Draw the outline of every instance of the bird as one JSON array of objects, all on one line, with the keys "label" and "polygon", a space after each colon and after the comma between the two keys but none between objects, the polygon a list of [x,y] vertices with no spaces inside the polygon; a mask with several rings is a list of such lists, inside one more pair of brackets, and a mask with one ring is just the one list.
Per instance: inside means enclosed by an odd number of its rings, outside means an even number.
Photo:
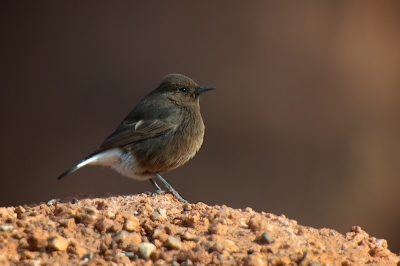
[{"label": "bird", "polygon": [[[155,193],[161,194],[169,191],[181,202],[188,202],[160,175],[183,165],[195,156],[202,145],[204,136],[205,126],[200,111],[199,96],[204,92],[217,89],[213,86],[200,86],[190,78],[181,74],[174,73],[164,77],[158,87],[146,95],[127,115],[111,135],[107,137],[100,147],[80,162],[70,168],[59,176],[59,180],[86,165],[97,165],[108,166],[126,177],[141,181],[150,180],[156,189]],[[155,177],[163,183],[167,191],[162,190],[155,180]]]}]

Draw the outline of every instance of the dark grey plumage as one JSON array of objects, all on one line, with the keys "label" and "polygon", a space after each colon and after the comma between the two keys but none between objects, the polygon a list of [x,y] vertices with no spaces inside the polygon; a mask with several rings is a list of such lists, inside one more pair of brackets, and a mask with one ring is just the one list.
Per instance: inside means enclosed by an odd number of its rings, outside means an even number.
[{"label": "dark grey plumage", "polygon": [[185,201],[159,174],[176,168],[182,165],[192,158],[198,151],[203,143],[204,131],[204,123],[200,112],[199,95],[203,92],[215,89],[215,87],[200,87],[192,79],[180,74],[171,74],[166,76],[158,87],[147,95],[126,117],[116,129],[101,145],[96,151],[87,157],[80,163],[60,175],[59,179],[86,165],[101,165],[110,166],[115,170],[128,177],[140,180],[150,179],[157,189],[161,189],[152,178],[156,175],[179,200]]}]

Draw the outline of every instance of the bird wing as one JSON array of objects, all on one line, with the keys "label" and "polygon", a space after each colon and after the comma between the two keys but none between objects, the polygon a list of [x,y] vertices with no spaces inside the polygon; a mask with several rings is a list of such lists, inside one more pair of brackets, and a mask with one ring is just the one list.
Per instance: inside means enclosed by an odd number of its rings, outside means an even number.
[{"label": "bird wing", "polygon": [[153,120],[141,120],[131,123],[126,121],[119,126],[102,144],[98,150],[103,150],[116,147],[119,147],[142,140],[152,138],[161,135],[174,128],[176,126],[172,123],[169,123],[163,120],[157,119]]}]

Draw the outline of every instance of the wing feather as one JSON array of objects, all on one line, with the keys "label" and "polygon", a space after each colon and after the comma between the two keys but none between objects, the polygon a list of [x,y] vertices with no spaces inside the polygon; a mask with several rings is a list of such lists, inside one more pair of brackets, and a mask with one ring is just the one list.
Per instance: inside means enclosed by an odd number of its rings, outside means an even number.
[{"label": "wing feather", "polygon": [[123,123],[102,143],[99,149],[103,150],[116,147],[120,147],[128,144],[147,139],[155,137],[161,135],[174,128],[175,126],[174,124],[166,122],[162,120],[157,119],[155,120],[142,120],[132,123]]}]

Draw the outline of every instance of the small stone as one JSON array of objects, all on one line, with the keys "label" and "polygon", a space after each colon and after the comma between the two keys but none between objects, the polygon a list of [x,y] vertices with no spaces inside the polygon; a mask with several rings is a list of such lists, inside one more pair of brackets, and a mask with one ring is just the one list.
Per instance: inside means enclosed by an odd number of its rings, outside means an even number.
[{"label": "small stone", "polygon": [[65,251],[67,248],[69,244],[69,241],[65,238],[61,236],[55,236],[57,237],[53,237],[48,240],[48,245],[47,247],[57,251]]},{"label": "small stone", "polygon": [[21,207],[23,206],[19,206],[15,208],[14,212],[18,214],[21,213],[25,213],[26,212],[25,208]]},{"label": "small stone", "polygon": [[189,259],[188,259],[184,261],[179,265],[184,266],[189,266],[194,265],[192,261]]},{"label": "small stone", "polygon": [[262,260],[262,259],[257,256],[252,254],[247,258],[244,261],[244,265],[247,266],[266,266],[267,264],[267,262]]},{"label": "small stone", "polygon": [[107,218],[103,218],[96,223],[94,227],[100,232],[105,232],[110,230],[113,225],[114,222],[111,220]]},{"label": "small stone", "polygon": [[223,251],[221,250],[226,250],[230,252],[238,252],[238,248],[235,242],[231,240],[227,239],[225,239],[218,241],[213,247],[213,249],[219,252]]},{"label": "small stone", "polygon": [[93,259],[94,255],[93,252],[90,252],[86,254],[85,253],[84,258]]},{"label": "small stone", "polygon": [[159,259],[154,262],[154,266],[162,266],[171,265],[167,263],[164,261],[165,260]]},{"label": "small stone", "polygon": [[177,261],[173,260],[175,261],[172,261],[171,265],[174,266],[180,266],[180,265]]},{"label": "small stone", "polygon": [[244,218],[241,218],[239,223],[239,227],[247,229],[249,227],[247,223],[245,222]]},{"label": "small stone", "polygon": [[72,240],[67,250],[69,254],[70,253],[75,254],[79,259],[83,258],[87,253],[87,250],[80,245],[76,240]]},{"label": "small stone", "polygon": [[125,240],[130,233],[124,230],[121,231],[113,237],[113,239],[116,243],[120,243]]},{"label": "small stone", "polygon": [[105,212],[104,210],[104,215],[105,217],[110,219],[114,219],[116,216],[115,212],[114,212],[110,210],[106,210]]},{"label": "small stone", "polygon": [[275,240],[267,233],[269,232],[265,232],[260,236],[260,240],[262,243],[269,244],[273,243]]},{"label": "small stone", "polygon": [[99,237],[100,234],[91,227],[85,227],[81,229],[81,232],[83,235],[95,237],[95,238]]},{"label": "small stone", "polygon": [[18,245],[18,249],[27,249],[29,248],[29,244],[26,238],[22,238],[21,240],[20,238]]},{"label": "small stone", "polygon": [[54,205],[54,204],[62,202],[61,201],[61,199],[57,198],[53,199],[52,199],[47,202],[47,205],[50,206]]},{"label": "small stone", "polygon": [[166,246],[171,248],[174,249],[179,250],[181,248],[182,244],[181,240],[180,240],[177,238],[173,236],[169,236],[165,244]]},{"label": "small stone", "polygon": [[16,239],[21,239],[26,237],[26,234],[23,232],[16,230],[14,232],[13,230],[12,237]]},{"label": "small stone", "polygon": [[40,229],[29,236],[27,240],[28,241],[30,250],[39,250],[46,247],[48,244],[47,239]]},{"label": "small stone", "polygon": [[155,239],[159,239],[162,242],[166,242],[169,236],[169,235],[162,230],[158,229],[155,229],[152,236],[154,240]]},{"label": "small stone", "polygon": [[66,228],[71,229],[75,227],[76,226],[75,221],[73,218],[68,218],[70,219],[62,219],[59,221],[60,225]]},{"label": "small stone", "polygon": [[312,266],[320,266],[322,265],[318,262],[313,262],[308,265]]},{"label": "small stone", "polygon": [[42,264],[42,260],[40,259],[36,259],[34,260],[28,260],[30,261],[26,264],[23,265],[30,266],[40,266]]},{"label": "small stone", "polygon": [[141,235],[138,233],[130,233],[124,230],[123,230],[116,235],[113,238],[114,241],[120,245],[118,246],[124,250],[128,248],[131,249],[126,251],[137,250],[139,245],[142,241]]},{"label": "small stone", "polygon": [[209,233],[213,234],[222,235],[226,235],[228,230],[228,227],[219,223],[211,225],[210,225],[208,229]]},{"label": "small stone", "polygon": [[138,218],[136,217],[128,217],[125,221],[124,225],[124,229],[129,232],[133,232],[134,231],[138,232],[140,228],[140,222]]},{"label": "small stone", "polygon": [[39,252],[34,252],[26,250],[22,252],[21,258],[24,259],[34,259],[38,257],[39,257]]},{"label": "small stone", "polygon": [[151,220],[156,221],[161,221],[166,219],[167,218],[166,214],[166,210],[159,208],[157,208],[151,215],[151,217],[150,215]]},{"label": "small stone", "polygon": [[152,253],[156,250],[156,246],[154,244],[150,243],[142,243],[139,245],[139,249],[141,256],[145,259],[149,259]]},{"label": "small stone", "polygon": [[11,225],[0,225],[0,230],[4,232],[10,231],[13,230],[13,226]]},{"label": "small stone", "polygon": [[130,260],[134,260],[138,259],[137,255],[133,254],[135,253],[129,252],[124,252],[125,256],[129,258]]},{"label": "small stone", "polygon": [[18,227],[25,228],[29,225],[28,221],[23,220],[19,220],[15,223],[17,223]]},{"label": "small stone", "polygon": [[291,263],[291,259],[288,257],[281,257],[279,261],[279,263],[285,265],[289,265]]},{"label": "small stone", "polygon": [[262,231],[266,229],[267,229],[268,224],[267,223],[264,219],[260,219],[260,217],[259,216],[255,216],[251,218],[248,223],[248,227],[253,231]]},{"label": "small stone", "polygon": [[199,242],[200,238],[197,236],[188,232],[187,230],[186,233],[185,231],[181,237],[183,239],[189,241],[194,241],[195,243]]},{"label": "small stone", "polygon": [[[83,258],[79,263],[79,265],[86,265],[88,263],[89,259],[87,258]],[[112,263],[111,265],[113,265]],[[115,263],[114,265],[116,265]]]}]

